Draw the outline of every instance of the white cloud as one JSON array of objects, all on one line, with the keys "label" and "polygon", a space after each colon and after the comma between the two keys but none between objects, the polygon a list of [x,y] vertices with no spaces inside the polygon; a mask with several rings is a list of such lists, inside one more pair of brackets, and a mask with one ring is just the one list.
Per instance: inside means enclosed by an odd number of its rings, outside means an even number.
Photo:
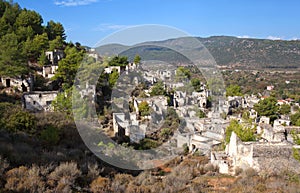
[{"label": "white cloud", "polygon": [[93,31],[114,31],[127,28],[133,26],[131,25],[121,25],[115,24],[103,23],[105,24],[100,24],[100,25],[93,29]]},{"label": "white cloud", "polygon": [[240,36],[236,36],[239,38],[251,38],[251,37],[247,35],[244,35]]},{"label": "white cloud", "polygon": [[289,40],[300,40],[300,38],[296,37],[294,37]]},{"label": "white cloud", "polygon": [[280,37],[273,36],[269,36],[265,39],[276,40],[282,40],[282,38]]},{"label": "white cloud", "polygon": [[98,2],[98,0],[65,0],[61,1],[61,0],[60,1],[56,0],[54,3],[55,5],[62,6],[67,6],[65,7],[73,6],[77,6],[86,5]]}]

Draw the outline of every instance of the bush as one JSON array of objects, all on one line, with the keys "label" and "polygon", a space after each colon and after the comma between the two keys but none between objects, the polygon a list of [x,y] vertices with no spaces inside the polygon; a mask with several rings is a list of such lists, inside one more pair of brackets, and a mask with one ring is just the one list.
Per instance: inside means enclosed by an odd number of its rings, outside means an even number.
[{"label": "bush", "polygon": [[144,138],[144,139],[140,141],[139,148],[137,148],[143,150],[152,149],[158,147],[160,145],[159,142],[156,141],[148,138]]},{"label": "bush", "polygon": [[172,134],[172,130],[168,128],[163,128],[160,133],[160,136],[163,138],[167,138]]},{"label": "bush", "polygon": [[57,167],[56,167],[54,171],[49,174],[48,179],[49,186],[56,187],[56,191],[60,192],[70,190],[73,185],[74,187],[75,181],[81,174],[81,171],[77,168],[77,164],[73,162],[67,162],[61,164]]},{"label": "bush", "polygon": [[141,116],[146,116],[150,115],[150,107],[146,101],[142,101],[138,106],[139,111]]},{"label": "bush", "polygon": [[93,181],[90,185],[90,188],[93,193],[105,193],[110,192],[110,180],[107,178],[101,177],[99,177]]},{"label": "bush", "polygon": [[204,168],[205,173],[210,172],[218,172],[219,170],[220,169],[216,166],[210,163],[209,163],[205,165]]},{"label": "bush", "polygon": [[9,163],[5,160],[7,159],[3,159],[0,155],[0,189],[2,188],[4,184],[4,180],[5,176],[4,175],[6,170],[9,166]]},{"label": "bush", "polygon": [[253,177],[258,175],[256,171],[252,168],[249,168],[245,170],[244,169],[243,176],[248,178]]},{"label": "bush", "polygon": [[99,176],[101,170],[100,169],[98,164],[96,163],[88,163],[88,172],[87,177],[90,179],[94,179],[92,180],[96,179],[97,176]]},{"label": "bush", "polygon": [[12,132],[23,131],[29,133],[34,133],[36,130],[36,119],[33,115],[26,111],[25,111],[19,106],[8,103],[0,103],[0,123],[3,127]]},{"label": "bush", "polygon": [[58,129],[56,127],[52,126],[49,126],[45,128],[41,133],[41,139],[45,141],[49,144],[54,145],[58,143],[60,139],[60,133]]},{"label": "bush", "polygon": [[184,142],[183,147],[183,151],[184,155],[187,155],[189,152],[189,148],[186,142],[185,144]]},{"label": "bush", "polygon": [[128,174],[117,174],[114,176],[114,180],[112,182],[112,186],[111,184],[112,190],[112,192],[125,192],[125,191],[129,184],[133,179],[133,176],[132,176]]},{"label": "bush", "polygon": [[11,131],[17,132],[18,131],[24,131],[30,133],[34,133],[36,128],[35,126],[36,124],[36,120],[34,116],[28,112],[20,110],[9,116],[7,120],[7,128]]},{"label": "bush", "polygon": [[22,192],[44,192],[45,190],[45,182],[42,180],[40,171],[39,167],[33,165],[30,169],[26,167],[22,166],[18,167],[20,168],[16,168],[9,170],[6,174],[6,178],[7,182],[5,186],[6,189],[11,191]]},{"label": "bush", "polygon": [[295,159],[300,162],[300,156],[299,149],[293,148],[293,155],[294,159]]},{"label": "bush", "polygon": [[151,89],[150,95],[152,96],[165,95],[166,93],[163,82],[161,81],[160,81],[155,84],[154,85]]},{"label": "bush", "polygon": [[233,130],[242,141],[255,141],[256,139],[255,133],[255,129],[253,129],[248,127],[242,126],[244,125],[239,124],[237,120],[232,120],[229,125],[226,129],[225,134],[225,142],[228,143],[229,143],[232,131],[233,133]]}]

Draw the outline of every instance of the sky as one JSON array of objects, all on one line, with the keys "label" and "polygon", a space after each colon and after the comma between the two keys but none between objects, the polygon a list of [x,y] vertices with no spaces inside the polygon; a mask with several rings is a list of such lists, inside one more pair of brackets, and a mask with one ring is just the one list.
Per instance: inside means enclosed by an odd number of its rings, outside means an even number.
[{"label": "sky", "polygon": [[83,45],[94,47],[99,41],[115,32],[129,27],[148,24],[153,24],[169,26],[176,28],[183,31],[192,36],[206,37],[220,35],[224,35],[251,38],[282,39],[289,40],[296,39],[300,39],[300,0],[196,0],[15,0],[21,7],[39,12],[43,18],[45,24],[51,20],[62,23],[65,29],[67,37],[67,41],[79,42]]}]

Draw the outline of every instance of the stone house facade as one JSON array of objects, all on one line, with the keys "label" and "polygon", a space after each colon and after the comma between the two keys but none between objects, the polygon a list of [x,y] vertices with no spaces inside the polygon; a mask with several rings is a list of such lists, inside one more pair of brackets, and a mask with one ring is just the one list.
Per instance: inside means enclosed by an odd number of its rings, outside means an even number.
[{"label": "stone house facade", "polygon": [[300,163],[293,158],[293,145],[287,141],[279,142],[242,142],[237,136],[234,132],[231,135],[229,144],[226,145],[225,151],[217,152],[211,152],[211,163],[219,167],[219,172],[221,173],[234,175],[237,168],[245,169],[252,168],[256,170],[257,172],[262,173],[267,172],[265,173],[272,174],[270,173],[278,174],[283,171],[290,170],[298,172],[300,171]]},{"label": "stone house facade", "polygon": [[51,111],[53,110],[51,104],[53,100],[57,97],[58,92],[56,91],[43,91],[39,92],[35,91],[36,92],[31,92],[23,94],[22,101],[23,107],[28,110],[31,111],[35,112],[40,111]]}]

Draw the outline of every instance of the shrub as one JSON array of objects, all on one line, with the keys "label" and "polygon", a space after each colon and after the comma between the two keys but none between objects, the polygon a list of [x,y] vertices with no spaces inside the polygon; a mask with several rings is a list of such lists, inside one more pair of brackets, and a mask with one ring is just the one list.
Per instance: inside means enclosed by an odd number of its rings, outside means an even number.
[{"label": "shrub", "polygon": [[295,159],[300,162],[300,156],[299,149],[293,148],[293,155],[294,159]]},{"label": "shrub", "polygon": [[146,149],[152,149],[158,147],[160,145],[159,142],[156,141],[148,138],[145,138],[141,140],[139,145],[138,148],[141,149],[145,150]]},{"label": "shrub", "polygon": [[88,163],[88,172],[87,177],[91,179],[95,179],[98,175],[99,176],[100,171],[99,166],[97,163]]},{"label": "shrub", "polygon": [[112,185],[111,185],[113,193],[114,192],[125,192],[126,189],[129,184],[133,179],[133,176],[132,176],[128,174],[117,174],[114,176],[114,180],[112,181]]},{"label": "shrub", "polygon": [[146,116],[150,115],[150,107],[146,101],[142,101],[138,106],[139,110],[141,116]]},{"label": "shrub", "polygon": [[225,142],[228,143],[229,143],[232,131],[233,133],[233,130],[242,141],[255,141],[256,139],[255,133],[255,129],[253,129],[248,127],[242,126],[244,125],[239,124],[237,120],[232,120],[229,125],[226,129],[225,134]]},{"label": "shrub", "polygon": [[5,188],[8,190],[19,192],[44,192],[45,188],[45,183],[42,179],[40,171],[40,168],[36,166],[32,166],[31,168],[23,167],[25,166],[20,166],[19,168],[15,168],[10,170],[6,173],[6,179],[7,183],[5,184]]},{"label": "shrub", "polygon": [[45,128],[41,133],[41,139],[45,141],[49,144],[54,145],[58,143],[60,139],[60,133],[58,129],[56,127],[52,126],[49,126]]},{"label": "shrub", "polygon": [[249,168],[245,170],[244,169],[243,176],[249,178],[255,176],[257,176],[258,175],[256,171],[252,168]]},{"label": "shrub", "polygon": [[167,138],[172,134],[172,130],[168,128],[163,128],[160,133],[160,136],[163,138]]},{"label": "shrub", "polygon": [[1,178],[7,168],[9,167],[9,164],[6,159],[3,159],[0,155],[0,176]]},{"label": "shrub", "polygon": [[18,168],[14,168],[10,170],[6,173],[6,181],[5,188],[8,190],[20,192],[24,192],[29,189],[27,188],[29,187],[25,187],[25,182],[27,178],[27,175],[28,169],[29,168],[22,166]]},{"label": "shrub", "polygon": [[218,172],[219,170],[220,169],[216,166],[210,163],[209,163],[204,166],[204,170],[206,173],[209,172]]},{"label": "shrub", "polygon": [[6,170],[9,166],[8,162],[0,156],[0,189],[3,187],[4,183],[4,181],[5,175],[4,175]]},{"label": "shrub", "polygon": [[63,191],[69,190],[72,188],[70,187],[74,185],[76,179],[81,175],[81,171],[77,168],[77,164],[73,162],[68,162],[60,164],[57,168],[56,166],[55,170],[48,175],[48,182],[50,186],[55,187],[58,192]]},{"label": "shrub", "polygon": [[107,178],[101,177],[99,177],[93,181],[90,185],[90,188],[92,192],[97,193],[105,193],[110,192],[110,180]]},{"label": "shrub", "polygon": [[187,144],[188,143],[184,143],[182,147],[183,147],[183,151],[184,155],[187,155],[189,152],[189,148]]},{"label": "shrub", "polygon": [[36,121],[35,116],[24,110],[19,106],[8,103],[0,103],[0,124],[4,126],[3,127],[12,132],[23,131],[29,133],[34,133],[36,128]]},{"label": "shrub", "polygon": [[239,167],[236,167],[235,170],[235,175],[237,176],[243,173],[243,169]]}]

